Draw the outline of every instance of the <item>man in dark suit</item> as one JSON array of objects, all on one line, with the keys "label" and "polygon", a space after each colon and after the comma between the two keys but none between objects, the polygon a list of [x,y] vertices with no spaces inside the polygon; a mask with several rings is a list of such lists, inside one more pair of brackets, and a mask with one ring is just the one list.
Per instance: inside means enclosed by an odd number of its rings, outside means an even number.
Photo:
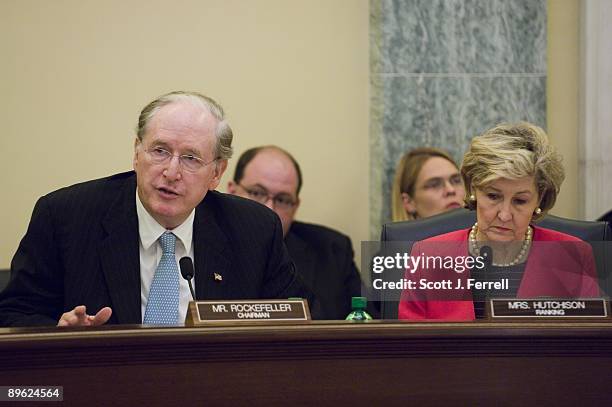
[{"label": "man in dark suit", "polygon": [[79,184],[50,193],[37,202],[27,231],[12,261],[10,283],[0,295],[0,325],[97,325],[105,323],[126,323],[179,324],[184,320],[190,295],[187,283],[179,276],[177,259],[188,255],[195,263],[195,290],[197,299],[235,299],[308,297],[283,244],[281,223],[273,212],[251,201],[213,191],[217,187],[232,152],[232,134],[221,107],[213,100],[200,94],[188,92],[173,92],[157,99],[144,108],[139,118],[133,161],[134,171]]},{"label": "man in dark suit", "polygon": [[294,221],[295,215],[300,203],[299,194],[302,184],[301,170],[295,159],[287,151],[275,146],[264,146],[251,149],[242,154],[238,161],[233,179],[228,185],[228,192],[255,200],[274,210],[281,219],[286,245],[290,255],[294,261],[298,272],[317,298],[321,319],[344,319],[351,310],[351,296],[361,296],[361,278],[353,260],[353,249],[349,237],[326,227]]}]

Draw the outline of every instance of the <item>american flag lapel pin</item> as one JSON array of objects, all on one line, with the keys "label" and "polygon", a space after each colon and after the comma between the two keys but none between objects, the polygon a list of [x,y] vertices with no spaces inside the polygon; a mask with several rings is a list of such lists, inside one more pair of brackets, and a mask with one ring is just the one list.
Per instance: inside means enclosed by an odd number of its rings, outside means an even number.
[{"label": "american flag lapel pin", "polygon": [[223,279],[222,275],[218,274],[219,273],[214,273],[214,280],[217,282],[219,282],[223,280]]}]

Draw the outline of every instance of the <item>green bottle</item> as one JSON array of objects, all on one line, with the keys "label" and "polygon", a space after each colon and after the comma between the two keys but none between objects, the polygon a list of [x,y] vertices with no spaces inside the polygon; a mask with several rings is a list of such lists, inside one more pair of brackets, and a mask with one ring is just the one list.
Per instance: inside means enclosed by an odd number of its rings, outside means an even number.
[{"label": "green bottle", "polygon": [[346,318],[346,320],[357,321],[365,321],[374,319],[366,312],[367,301],[366,297],[352,297],[351,303],[352,307],[352,311]]}]

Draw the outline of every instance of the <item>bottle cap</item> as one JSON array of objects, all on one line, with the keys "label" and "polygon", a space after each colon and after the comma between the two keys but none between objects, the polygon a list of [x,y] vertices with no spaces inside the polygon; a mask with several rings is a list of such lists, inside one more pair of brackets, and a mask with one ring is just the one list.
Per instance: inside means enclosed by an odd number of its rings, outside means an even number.
[{"label": "bottle cap", "polygon": [[352,297],[351,304],[351,305],[353,309],[360,308],[365,308],[367,304],[367,298],[365,297]]}]

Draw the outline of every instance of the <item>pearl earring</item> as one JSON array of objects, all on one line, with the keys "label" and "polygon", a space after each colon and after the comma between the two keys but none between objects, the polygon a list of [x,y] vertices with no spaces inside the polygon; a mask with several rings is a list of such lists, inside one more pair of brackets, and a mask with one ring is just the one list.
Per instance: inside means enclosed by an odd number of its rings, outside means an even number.
[{"label": "pearl earring", "polygon": [[538,207],[537,209],[536,207],[535,213],[536,215],[540,215],[542,213],[542,209]]},{"label": "pearl earring", "polygon": [[469,200],[471,201],[475,201],[476,199],[476,197],[472,194],[471,196],[470,194]]}]

